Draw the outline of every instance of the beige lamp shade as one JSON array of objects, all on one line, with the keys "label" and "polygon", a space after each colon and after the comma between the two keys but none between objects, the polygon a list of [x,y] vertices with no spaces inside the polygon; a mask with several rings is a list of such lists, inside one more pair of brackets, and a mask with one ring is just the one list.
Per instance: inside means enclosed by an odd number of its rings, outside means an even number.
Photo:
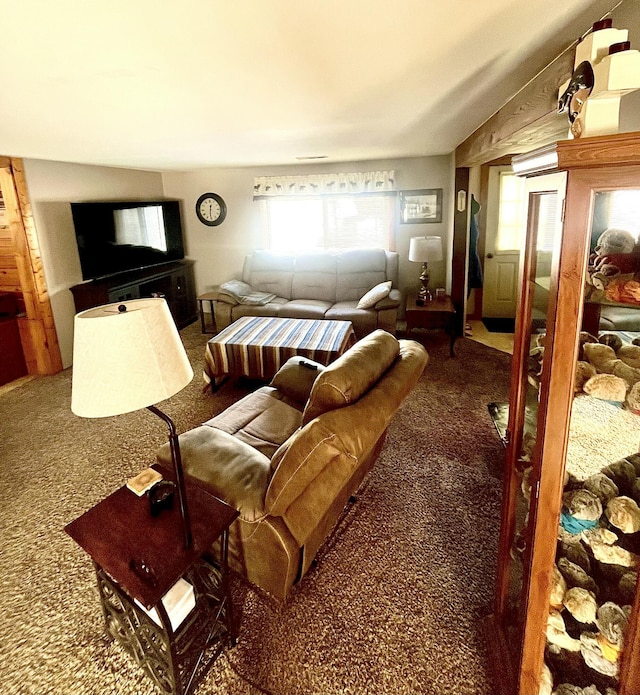
[{"label": "beige lamp shade", "polygon": [[443,261],[443,256],[441,236],[428,236],[426,237],[414,237],[410,239],[409,258],[410,261],[427,263],[432,262]]},{"label": "beige lamp shade", "polygon": [[71,409],[77,415],[90,418],[118,415],[153,405],[174,395],[184,388],[193,379],[193,371],[166,302],[160,298],[125,301],[93,308],[75,315],[74,329],[73,368]]}]

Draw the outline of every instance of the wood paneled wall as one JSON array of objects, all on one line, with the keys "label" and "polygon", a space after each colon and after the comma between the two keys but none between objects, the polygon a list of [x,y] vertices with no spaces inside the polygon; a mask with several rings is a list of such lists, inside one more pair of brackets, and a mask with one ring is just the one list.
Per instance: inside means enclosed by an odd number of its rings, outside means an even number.
[{"label": "wood paneled wall", "polygon": [[41,259],[39,247],[25,179],[22,160],[16,158],[0,157],[0,184],[5,210],[0,226],[0,290],[16,293],[22,313],[18,319],[21,341],[29,374],[53,374],[62,370],[62,361]]}]

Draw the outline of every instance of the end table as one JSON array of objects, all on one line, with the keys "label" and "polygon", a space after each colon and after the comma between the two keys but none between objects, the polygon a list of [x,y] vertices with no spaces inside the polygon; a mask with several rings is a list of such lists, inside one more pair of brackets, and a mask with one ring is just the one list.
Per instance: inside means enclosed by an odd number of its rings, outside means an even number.
[{"label": "end table", "polygon": [[[189,695],[202,679],[226,644],[234,644],[236,636],[227,577],[228,529],[239,512],[188,480],[187,491],[192,528],[193,542],[189,549],[184,548],[181,517],[177,504],[155,517],[151,516],[148,496],[139,497],[126,487],[122,487],[65,527],[65,531],[89,554],[95,564],[98,586],[107,633],[119,642],[163,692],[172,695]],[[193,587],[195,606],[174,630],[162,598],[182,578]],[[215,541],[219,539],[220,555],[215,564],[208,554]],[[172,476],[156,466],[167,480]],[[155,608],[157,620],[148,615]]]},{"label": "end table", "polygon": [[454,346],[457,335],[455,329],[455,319],[456,311],[450,296],[429,300],[423,305],[417,305],[417,293],[408,295],[406,302],[405,310],[407,325],[406,332],[408,337],[413,328],[436,329],[444,329],[450,337],[450,356],[455,358]]}]

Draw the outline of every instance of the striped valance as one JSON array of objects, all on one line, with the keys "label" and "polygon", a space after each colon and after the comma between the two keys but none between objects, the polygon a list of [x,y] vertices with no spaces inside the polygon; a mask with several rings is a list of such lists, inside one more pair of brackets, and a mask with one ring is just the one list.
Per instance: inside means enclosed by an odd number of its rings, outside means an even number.
[{"label": "striped valance", "polygon": [[320,195],[351,194],[386,192],[396,192],[395,170],[387,171],[363,172],[335,174],[316,174],[289,176],[256,177],[254,181],[254,198],[277,196],[297,196]]}]

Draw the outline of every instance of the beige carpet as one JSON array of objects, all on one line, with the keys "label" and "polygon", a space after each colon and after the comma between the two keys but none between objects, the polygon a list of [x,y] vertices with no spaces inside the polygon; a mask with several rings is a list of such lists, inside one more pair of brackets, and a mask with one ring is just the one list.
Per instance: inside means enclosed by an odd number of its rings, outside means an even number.
[{"label": "beige carpet", "polygon": [[[430,365],[390,428],[387,444],[356,504],[351,508],[332,543],[322,551],[318,564],[296,589],[286,607],[264,601],[238,578],[233,579],[234,604],[242,619],[238,645],[219,658],[197,693],[407,693],[472,695],[491,694],[481,622],[492,599],[498,529],[503,448],[487,414],[487,402],[507,400],[510,357],[467,339],[457,342],[457,359],[448,358],[448,341],[429,337]],[[0,524],[2,547],[0,610],[0,692],[4,695],[86,695],[154,693],[155,689],[116,644],[106,641],[90,559],[61,529],[153,460],[155,449],[166,440],[165,425],[146,411],[100,420],[83,420],[70,414],[70,370],[32,381],[0,395],[1,472]],[[198,375],[187,389],[163,405],[181,432],[201,422],[246,393],[246,385],[228,384],[215,396],[203,395]],[[201,370],[205,338],[195,324],[182,333],[197,376]]]}]

